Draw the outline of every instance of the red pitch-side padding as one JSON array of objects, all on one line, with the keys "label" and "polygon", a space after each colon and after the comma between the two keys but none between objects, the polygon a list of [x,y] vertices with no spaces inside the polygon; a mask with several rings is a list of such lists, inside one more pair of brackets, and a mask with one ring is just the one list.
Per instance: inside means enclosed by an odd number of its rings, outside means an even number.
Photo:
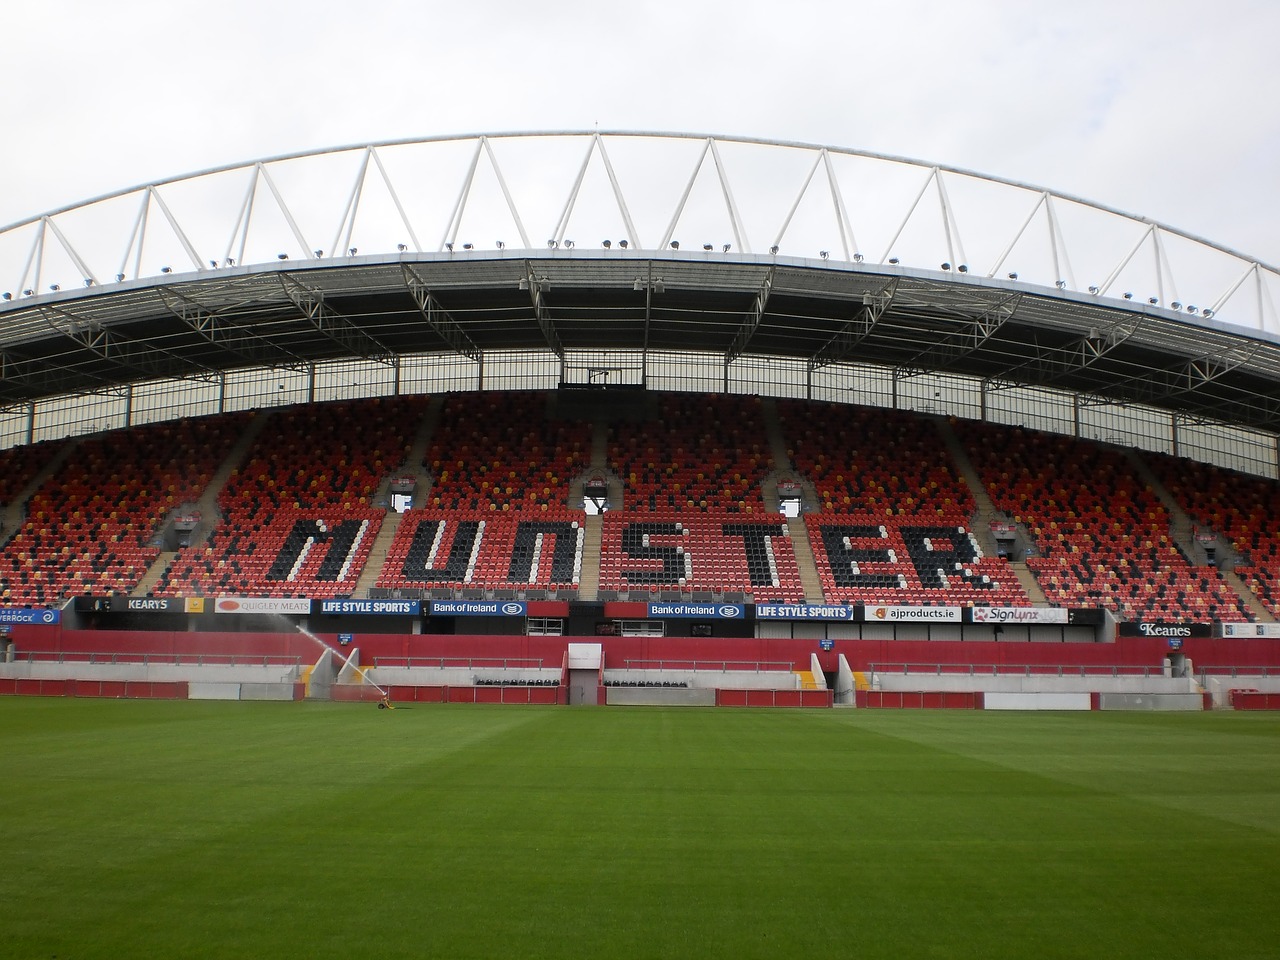
[{"label": "red pitch-side padding", "polygon": [[1235,710],[1280,710],[1280,693],[1269,693],[1243,689],[1230,690],[1230,702]]},{"label": "red pitch-side padding", "polygon": [[786,707],[831,707],[833,702],[833,694],[828,690],[751,690],[716,689],[716,706]]},{"label": "red pitch-side padding", "polygon": [[982,709],[982,695],[976,692],[902,691],[884,691],[860,690],[855,692],[855,702],[858,707],[900,709]]},{"label": "red pitch-side padding", "polygon": [[184,681],[159,682],[145,681],[106,681],[78,679],[70,679],[63,681],[45,681],[64,684],[64,695],[80,698],[145,699],[188,699],[188,684]]}]

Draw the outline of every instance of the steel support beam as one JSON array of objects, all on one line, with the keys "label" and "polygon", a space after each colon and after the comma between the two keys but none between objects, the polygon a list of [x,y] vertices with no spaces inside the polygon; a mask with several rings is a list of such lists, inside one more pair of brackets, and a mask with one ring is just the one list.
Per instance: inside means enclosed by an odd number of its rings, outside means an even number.
[{"label": "steel support beam", "polygon": [[853,315],[810,359],[807,364],[809,373],[826,366],[838,362],[848,355],[873,332],[882,317],[892,304],[896,295],[898,283],[896,278],[886,283],[878,292],[864,294],[860,305]]},{"label": "steel support beam", "polygon": [[326,304],[322,293],[311,289],[290,274],[280,273],[279,280],[282,288],[289,299],[318,332],[337,343],[349,354],[363,359],[386,364],[394,364],[394,353],[375,338]]},{"label": "steel support beam", "polygon": [[474,342],[459,323],[445,310],[439,304],[423,279],[411,264],[402,264],[402,270],[406,284],[424,320],[455,352],[477,362],[481,360],[482,351]]}]

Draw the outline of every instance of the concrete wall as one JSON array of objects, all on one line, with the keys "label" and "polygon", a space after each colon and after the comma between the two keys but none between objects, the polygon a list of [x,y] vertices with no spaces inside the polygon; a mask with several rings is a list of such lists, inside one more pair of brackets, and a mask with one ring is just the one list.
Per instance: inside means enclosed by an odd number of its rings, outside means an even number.
[{"label": "concrete wall", "polygon": [[1203,696],[1199,694],[1145,694],[1123,693],[1101,693],[1098,698],[1099,709],[1106,710],[1183,711],[1199,711],[1203,709]]},{"label": "concrete wall", "polygon": [[983,710],[1046,710],[1089,711],[1091,707],[1091,694],[1087,692],[989,692],[984,695]]},{"label": "concrete wall", "polygon": [[1194,680],[1187,678],[1124,676],[1082,676],[1013,675],[876,673],[872,679],[872,688],[887,691],[931,691],[954,692],[982,691],[988,693],[1071,693],[1198,694],[1199,690]]},{"label": "concrete wall", "polygon": [[297,678],[298,671],[293,666],[269,665],[193,665],[128,663],[112,664],[91,664],[81,661],[66,662],[48,661],[19,662],[0,664],[0,677],[18,679],[74,679],[120,681],[173,682],[208,682],[229,684],[252,683],[293,683]]},{"label": "concrete wall", "polygon": [[711,688],[661,688],[607,687],[606,692],[606,701],[608,705],[683,706],[716,706],[715,690]]}]

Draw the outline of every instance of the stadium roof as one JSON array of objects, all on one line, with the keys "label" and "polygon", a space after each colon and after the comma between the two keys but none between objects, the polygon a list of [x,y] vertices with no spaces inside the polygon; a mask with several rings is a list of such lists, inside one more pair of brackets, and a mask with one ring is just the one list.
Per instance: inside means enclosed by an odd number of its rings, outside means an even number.
[{"label": "stadium roof", "polygon": [[[792,357],[812,371],[847,361],[883,366],[902,376],[939,371],[981,379],[989,390],[1042,385],[1112,402],[1140,404],[1280,433],[1280,328],[1273,301],[1277,270],[1216,244],[1076,198],[940,166],[819,146],[731,138],[593,133],[475,136],[349,147],[246,164],[150,184],[52,212],[0,231],[0,276],[16,279],[0,308],[0,405],[15,405],[164,378],[208,379],[245,368],[298,368],[348,357],[394,364],[397,357],[435,353],[479,359],[499,351],[530,350],[566,357],[694,350],[732,363],[754,357]],[[421,208],[444,227],[437,248],[423,248],[414,219]],[[745,225],[771,223],[763,253]],[[328,253],[307,239],[322,229],[333,240]],[[853,227],[884,253],[863,254]],[[966,244],[987,266],[970,266]],[[506,236],[482,245],[466,237]]]}]

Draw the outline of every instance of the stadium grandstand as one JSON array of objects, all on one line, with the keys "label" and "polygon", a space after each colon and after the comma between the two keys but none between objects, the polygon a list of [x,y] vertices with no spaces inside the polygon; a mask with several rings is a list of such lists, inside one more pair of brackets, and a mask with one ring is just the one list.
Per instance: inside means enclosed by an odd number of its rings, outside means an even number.
[{"label": "stadium grandstand", "polygon": [[937,164],[808,144],[659,133],[546,132],[398,141],[278,157],[155,182],[62,208],[0,229],[0,565],[1,693],[95,696],[828,706],[948,706],[1038,709],[1280,707],[1280,275],[1272,266],[1200,237],[1076,197]]}]

